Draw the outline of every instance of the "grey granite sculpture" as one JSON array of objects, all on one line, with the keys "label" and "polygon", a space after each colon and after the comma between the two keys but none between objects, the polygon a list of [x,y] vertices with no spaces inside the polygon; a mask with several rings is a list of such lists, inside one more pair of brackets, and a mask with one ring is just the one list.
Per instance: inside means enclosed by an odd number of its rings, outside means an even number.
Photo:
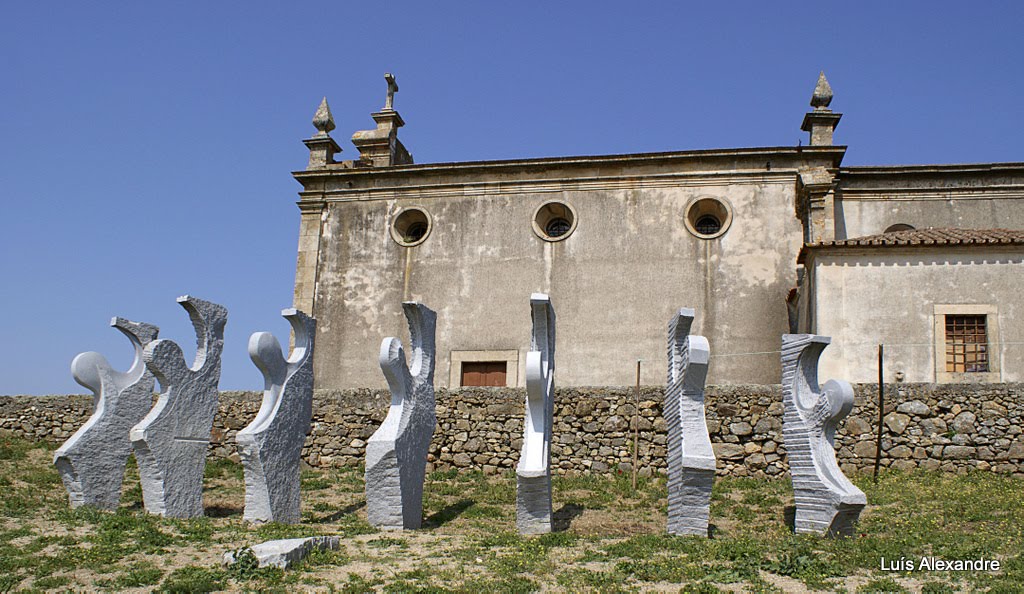
[{"label": "grey granite sculpture", "polygon": [[539,534],[552,532],[552,503],[550,461],[554,390],[555,315],[549,297],[544,294],[536,293],[531,296],[532,331],[531,350],[527,353],[526,366],[526,383],[527,391],[523,442],[520,459],[517,468],[517,527],[520,534]]},{"label": "grey granite sculpture", "polygon": [[667,426],[668,516],[668,532],[672,534],[708,536],[710,501],[716,466],[716,461],[706,424],[704,401],[704,389],[710,354],[706,337],[688,334],[694,318],[694,309],[680,309],[670,322],[668,332],[668,378],[664,404],[664,414]]},{"label": "grey granite sculpture", "polygon": [[392,394],[391,406],[385,420],[367,442],[365,477],[368,521],[373,525],[386,530],[415,529],[421,527],[423,482],[428,449],[436,424],[433,378],[435,359],[435,339],[436,313],[420,303],[408,302],[402,305],[410,330],[412,357],[411,366],[407,366],[404,350],[399,339],[391,337],[383,340],[379,354],[379,362]]},{"label": "grey granite sculpture", "polygon": [[831,380],[819,389],[817,374],[819,356],[830,341],[828,337],[806,334],[787,334],[782,336],[782,382],[784,406],[783,433],[794,491],[796,511],[795,532],[833,535],[851,535],[857,518],[866,504],[866,497],[840,470],[836,461],[833,441],[837,424],[852,411],[854,399],[853,388],[848,382]]},{"label": "grey granite sculpture", "polygon": [[295,309],[286,309],[281,313],[291,324],[294,334],[294,349],[287,360],[283,357],[280,345],[272,333],[264,332],[253,333],[248,344],[249,355],[264,376],[265,388],[261,407],[254,420],[237,434],[236,439],[244,469],[246,489],[244,519],[253,522],[268,522],[297,523],[300,518],[300,457],[312,416],[313,352],[316,323],[314,319]]},{"label": "grey granite sculpture", "polygon": [[177,300],[188,312],[196,332],[197,346],[195,361],[191,368],[187,365],[180,347],[171,340],[156,340],[144,348],[144,359],[148,368],[160,382],[163,391],[149,414],[131,430],[130,435],[138,462],[145,509],[151,513],[170,517],[187,518],[203,516],[202,482],[211,431],[219,400],[218,385],[220,375],[224,328],[227,320],[227,310],[222,306],[185,295]]},{"label": "grey granite sculpture", "polygon": [[155,326],[115,317],[110,324],[127,336],[134,346],[135,354],[133,364],[127,372],[122,373],[114,370],[100,352],[87,352],[76,355],[71,364],[71,371],[76,381],[93,392],[94,398],[93,415],[55,452],[54,462],[69,495],[71,508],[87,505],[102,509],[112,510],[118,507],[125,466],[132,449],[129,433],[130,429],[143,418],[153,405],[154,376],[146,368],[142,355],[144,345],[156,339],[159,329]]}]

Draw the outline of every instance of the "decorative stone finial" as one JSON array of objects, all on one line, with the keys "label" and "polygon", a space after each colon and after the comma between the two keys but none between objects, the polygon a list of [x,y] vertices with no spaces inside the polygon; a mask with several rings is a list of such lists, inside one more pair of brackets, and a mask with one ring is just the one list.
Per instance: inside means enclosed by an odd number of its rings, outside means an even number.
[{"label": "decorative stone finial", "polygon": [[830,104],[833,97],[833,93],[829,83],[826,78],[823,71],[821,71],[811,99],[810,104],[817,110],[826,110]]},{"label": "decorative stone finial", "polygon": [[326,98],[325,96],[317,109],[312,122],[315,128],[319,131],[317,136],[327,136],[329,132],[335,129],[335,123]]},{"label": "decorative stone finial", "polygon": [[834,95],[823,71],[821,71],[810,102],[814,109],[806,114],[800,129],[810,133],[810,146],[832,146],[834,131],[843,114],[833,112],[828,108]]},{"label": "decorative stone finial", "polygon": [[393,105],[394,95],[399,89],[393,74],[389,73],[385,73],[384,77],[387,82],[388,87],[385,104],[383,110],[394,110]]}]

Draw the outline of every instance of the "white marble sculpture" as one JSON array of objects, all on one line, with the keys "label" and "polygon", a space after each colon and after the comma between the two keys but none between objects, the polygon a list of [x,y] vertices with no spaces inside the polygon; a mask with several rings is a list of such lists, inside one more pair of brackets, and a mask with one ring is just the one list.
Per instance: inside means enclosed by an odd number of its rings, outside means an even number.
[{"label": "white marble sculpture", "polygon": [[171,340],[156,340],[144,348],[144,359],[149,370],[155,375],[163,390],[150,413],[131,430],[130,434],[138,464],[145,508],[148,512],[168,517],[187,518],[203,516],[202,483],[208,446],[219,399],[218,387],[227,311],[222,306],[185,295],[177,300],[188,312],[196,332],[197,348],[193,367],[189,367],[179,346]]},{"label": "white marble sculpture", "polygon": [[670,322],[668,332],[668,378],[664,404],[664,414],[667,426],[668,516],[668,532],[672,534],[708,536],[710,501],[716,466],[716,461],[706,424],[704,401],[704,389],[710,354],[706,337],[688,334],[694,318],[694,309],[680,309]]},{"label": "white marble sculpture", "polygon": [[283,357],[280,344],[273,334],[266,332],[253,333],[248,344],[249,356],[265,377],[265,388],[261,407],[254,420],[237,434],[236,439],[244,469],[246,489],[244,519],[253,522],[297,523],[300,518],[300,455],[311,423],[313,384],[313,351],[316,323],[314,319],[295,309],[286,309],[281,313],[291,324],[294,334],[294,349],[287,360]]},{"label": "white marble sculpture", "polygon": [[400,340],[392,337],[383,339],[379,354],[379,362],[392,394],[391,406],[385,420],[367,442],[365,476],[368,522],[384,530],[415,529],[421,527],[423,483],[428,450],[436,424],[433,378],[435,359],[435,339],[436,313],[418,302],[405,302],[403,308],[410,330],[412,354],[411,366],[407,366],[405,354]]},{"label": "white marble sculpture", "polygon": [[819,389],[817,374],[819,357],[830,341],[828,337],[806,334],[787,334],[782,336],[782,382],[784,406],[783,432],[795,497],[795,532],[834,535],[851,535],[857,518],[866,504],[866,497],[840,470],[836,461],[833,441],[836,427],[852,410],[854,399],[852,386],[846,381],[831,380]]},{"label": "white marble sculpture", "polygon": [[159,329],[155,326],[115,317],[110,323],[129,338],[135,350],[133,364],[127,372],[117,372],[99,352],[87,352],[76,355],[71,364],[71,370],[76,382],[92,391],[94,396],[93,415],[55,452],[54,462],[67,490],[72,509],[86,504],[101,509],[113,510],[118,507],[125,466],[132,449],[129,433],[130,429],[143,418],[153,405],[154,376],[146,368],[142,355],[144,345],[156,339]]},{"label": "white marble sculpture", "polygon": [[555,315],[549,297],[544,294],[536,293],[531,296],[532,333],[531,350],[527,353],[526,366],[526,382],[527,392],[523,442],[520,459],[517,468],[517,527],[520,534],[539,534],[552,532],[552,503],[550,461],[554,390]]}]

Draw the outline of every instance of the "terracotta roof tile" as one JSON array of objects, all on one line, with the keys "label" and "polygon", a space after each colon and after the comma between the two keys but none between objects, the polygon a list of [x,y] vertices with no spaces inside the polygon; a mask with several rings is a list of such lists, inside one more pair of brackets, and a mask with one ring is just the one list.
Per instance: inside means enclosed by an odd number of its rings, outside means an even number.
[{"label": "terracotta roof tile", "polygon": [[809,250],[822,248],[873,247],[892,247],[913,246],[920,247],[958,245],[999,245],[1024,244],[1024,230],[996,229],[929,228],[884,233],[876,235],[804,244],[798,258],[798,263],[803,263]]}]

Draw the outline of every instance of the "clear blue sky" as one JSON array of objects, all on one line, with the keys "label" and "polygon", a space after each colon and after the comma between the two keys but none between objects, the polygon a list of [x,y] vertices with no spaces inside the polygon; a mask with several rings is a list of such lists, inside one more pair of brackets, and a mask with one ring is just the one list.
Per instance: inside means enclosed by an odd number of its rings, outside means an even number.
[{"label": "clear blue sky", "polygon": [[0,223],[3,329],[0,344],[0,394],[82,393],[69,374],[69,362],[78,351],[97,350],[123,370],[132,358],[127,340],[106,324],[115,315],[157,324],[192,357],[195,339],[175,297],[187,293],[222,303],[230,310],[221,389],[260,389],[262,378],[245,353],[249,333],[269,329],[286,343],[288,327],[278,312],[291,304],[299,217],[292,171],[304,168],[308,154],[301,140],[316,132],[309,122],[322,95],[328,97],[338,126],[333,135],[352,159],[351,132],[372,126],[369,114],[384,104],[384,71],[396,73],[400,87],[395,104],[407,123],[400,136],[418,163],[794,144],[806,136],[799,127],[819,70],[825,70],[836,94],[831,108],[844,114],[835,141],[849,146],[846,165],[1024,161],[1024,35],[1024,4],[1014,3],[916,2],[843,3],[523,2],[199,2],[126,2],[6,2],[0,20],[3,89],[0,93],[0,183],[5,211]]}]

